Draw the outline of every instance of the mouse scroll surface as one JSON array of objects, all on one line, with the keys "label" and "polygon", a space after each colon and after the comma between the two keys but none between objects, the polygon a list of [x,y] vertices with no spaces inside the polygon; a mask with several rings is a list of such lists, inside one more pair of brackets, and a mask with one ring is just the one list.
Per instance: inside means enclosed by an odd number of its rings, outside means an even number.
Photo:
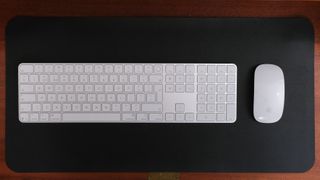
[{"label": "mouse scroll surface", "polygon": [[283,72],[280,67],[272,64],[262,64],[257,67],[255,71],[254,80],[254,117],[258,122],[265,123],[273,123],[279,121],[282,116],[284,107],[285,87],[284,76]]}]

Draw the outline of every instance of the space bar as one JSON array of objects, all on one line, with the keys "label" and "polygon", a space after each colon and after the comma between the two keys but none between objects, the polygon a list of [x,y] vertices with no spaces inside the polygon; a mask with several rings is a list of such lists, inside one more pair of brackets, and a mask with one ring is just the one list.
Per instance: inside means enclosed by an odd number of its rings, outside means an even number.
[{"label": "space bar", "polygon": [[63,121],[66,122],[116,122],[120,121],[120,117],[121,118],[119,113],[64,113],[62,117]]}]

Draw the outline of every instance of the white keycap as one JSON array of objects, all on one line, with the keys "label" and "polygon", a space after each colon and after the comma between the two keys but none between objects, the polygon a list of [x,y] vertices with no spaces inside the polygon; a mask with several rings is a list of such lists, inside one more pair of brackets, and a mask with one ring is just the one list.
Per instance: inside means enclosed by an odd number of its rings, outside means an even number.
[{"label": "white keycap", "polygon": [[73,73],[74,69],[73,65],[66,65],[65,68],[65,72],[68,73]]},{"label": "white keycap", "polygon": [[137,112],[141,111],[140,110],[140,104],[133,104],[131,105],[132,107],[131,106],[132,111]]},{"label": "white keycap", "polygon": [[201,83],[206,83],[207,81],[206,76],[204,75],[199,75],[198,77],[198,81],[196,82]]},{"label": "white keycap", "polygon": [[59,76],[57,75],[49,75],[49,79],[51,83],[55,83],[59,82]]},{"label": "white keycap", "polygon": [[195,66],[193,65],[186,65],[186,73],[189,74],[194,74],[195,72]]},{"label": "white keycap", "polygon": [[221,113],[217,114],[217,121],[225,121],[226,119],[226,114],[224,113],[219,114]]},{"label": "white keycap", "polygon": [[32,73],[33,71],[33,66],[31,65],[25,65],[21,64],[20,63],[19,68],[20,73]]},{"label": "white keycap", "polygon": [[217,77],[217,81],[218,83],[222,83],[226,82],[226,75],[218,75]]},{"label": "white keycap", "polygon": [[198,102],[205,102],[206,100],[206,95],[204,94],[198,94],[197,99]]},{"label": "white keycap", "polygon": [[[85,112],[91,111],[91,104],[83,104],[82,106],[82,110]],[[64,109],[69,109],[67,107],[65,108],[63,104]]]},{"label": "white keycap", "polygon": [[130,75],[129,79],[130,83],[134,83],[138,82],[138,76],[136,75]]},{"label": "white keycap", "polygon": [[176,115],[176,121],[184,121],[185,119],[184,114],[180,113],[179,113],[177,114]]},{"label": "white keycap", "polygon": [[206,85],[202,84],[199,84],[197,87],[197,92],[200,93],[204,93],[206,90]]},{"label": "white keycap", "polygon": [[126,75],[120,75],[119,80],[121,83],[125,83],[128,82],[128,76]]},{"label": "white keycap", "polygon": [[210,113],[212,114],[208,113],[205,113],[207,114],[197,114],[197,120],[200,121],[216,121],[216,114]]},{"label": "white keycap", "polygon": [[32,85],[21,85],[20,88],[20,92],[33,92],[34,90],[34,86]]},{"label": "white keycap", "polygon": [[39,119],[39,115],[36,113],[31,113],[29,117],[30,119],[30,121],[38,121]]},{"label": "white keycap", "polygon": [[185,104],[183,103],[176,103],[175,106],[175,111],[181,113],[183,113],[185,110]]},{"label": "white keycap", "polygon": [[236,81],[235,76],[236,75],[228,75],[227,78],[227,82],[230,83],[234,83]]},{"label": "white keycap", "polygon": [[108,82],[108,75],[100,75],[99,78],[100,76],[100,81],[101,83],[105,83]]},{"label": "white keycap", "polygon": [[215,92],[215,84],[208,84],[207,87],[207,91],[208,93],[212,93]]},{"label": "white keycap", "polygon": [[152,73],[153,71],[153,66],[151,65],[145,65],[144,68],[144,72],[148,74]]},{"label": "white keycap", "polygon": [[102,104],[102,111],[111,111],[111,104]]},{"label": "white keycap", "polygon": [[44,71],[47,73],[52,73],[53,71],[53,65],[48,64],[50,65],[45,65],[44,67]]},{"label": "white keycap", "polygon": [[194,83],[195,76],[191,75],[187,75],[186,78],[186,82],[189,83]]},{"label": "white keycap", "polygon": [[148,76],[146,75],[140,75],[139,78],[141,83],[144,83],[148,82]]},{"label": "white keycap", "polygon": [[111,65],[106,65],[105,68],[105,72],[108,73],[113,73],[113,66]]},{"label": "white keycap", "polygon": [[19,111],[24,112],[30,112],[31,110],[31,104],[20,104]]},{"label": "white keycap", "polygon": [[186,113],[185,116],[186,121],[194,121],[195,119],[194,113]]},{"label": "white keycap", "polygon": [[22,83],[27,83],[29,80],[29,76],[27,75],[20,75],[19,78],[19,82]]},{"label": "white keycap", "polygon": [[207,104],[207,111],[210,112],[215,112],[215,104]]},{"label": "white keycap", "polygon": [[39,76],[37,75],[30,75],[29,77],[29,81],[33,83],[35,83],[39,82]]},{"label": "white keycap", "polygon": [[94,68],[94,72],[97,73],[102,73],[103,71],[103,66],[101,65],[95,65]]},{"label": "white keycap", "polygon": [[216,107],[217,112],[225,112],[226,106],[225,108],[225,104],[217,104],[217,109]]},{"label": "white keycap", "polygon": [[43,66],[44,65],[42,65],[38,64],[40,65],[35,65],[34,68],[34,72],[38,73],[42,73],[44,69]]},{"label": "white keycap", "polygon": [[83,71],[83,66],[78,64],[76,65],[75,66],[75,72],[78,73],[82,73]]},{"label": "white keycap", "polygon": [[122,104],[122,111],[126,111],[127,113],[127,111],[131,111],[131,105],[129,104]]},{"label": "white keycap", "polygon": [[174,81],[174,76],[172,75],[167,75],[166,78],[166,82],[169,83],[173,83]]},{"label": "white keycap", "polygon": [[84,66],[84,71],[87,73],[92,73],[93,71],[93,65],[88,65],[88,64]]},{"label": "white keycap", "polygon": [[54,104],[52,105],[52,109],[54,112],[58,112],[61,111],[61,104]]},{"label": "white keycap", "polygon": [[216,82],[216,76],[210,75],[208,77],[207,75],[207,79],[209,83],[213,83]]},{"label": "white keycap", "polygon": [[106,95],[104,94],[98,94],[97,97],[97,101],[101,102],[105,102],[106,100]]},{"label": "white keycap", "polygon": [[216,98],[215,99],[215,94],[208,94],[207,97],[207,102],[211,103],[209,102],[215,102]]},{"label": "white keycap", "polygon": [[197,73],[199,74],[203,74],[207,73],[207,66],[203,65],[199,65],[198,68]]},{"label": "white keycap", "polygon": [[49,114],[45,113],[41,113],[40,116],[40,121],[48,121],[49,119]]},{"label": "white keycap", "polygon": [[237,67],[234,65],[228,65],[228,73],[233,74],[235,74],[237,70]]},{"label": "white keycap", "polygon": [[171,74],[175,73],[174,72],[174,65],[166,65],[166,73]]},{"label": "white keycap", "polygon": [[162,114],[150,114],[149,117],[150,121],[159,121],[157,122],[162,121]]},{"label": "white keycap", "polygon": [[158,64],[154,66],[154,73],[162,73],[163,72],[162,67],[163,66]]},{"label": "white keycap", "polygon": [[127,101],[130,102],[135,102],[135,94],[128,94],[127,97]]},{"label": "white keycap", "polygon": [[234,122],[236,120],[235,116],[236,118],[236,105],[234,104],[227,104],[227,112],[226,110],[227,114],[226,112],[227,118],[226,116],[227,120],[228,121]]},{"label": "white keycap", "polygon": [[227,92],[230,93],[235,93],[236,89],[235,91],[236,88],[234,84],[228,84],[227,87]]},{"label": "white keycap", "polygon": [[226,88],[224,84],[218,84],[217,87],[217,92],[220,93],[224,93],[226,90]]},{"label": "white keycap", "polygon": [[66,112],[69,111],[71,111],[71,104],[63,104],[62,106],[62,110]]},{"label": "white keycap", "polygon": [[226,100],[226,95],[224,94],[218,94],[217,97],[217,102],[225,102]]},{"label": "white keycap", "polygon": [[206,108],[205,104],[197,104],[197,112],[205,112]]},{"label": "white keycap", "polygon": [[132,121],[136,120],[135,114],[131,113],[126,113],[122,114],[122,120],[125,121]]},{"label": "white keycap", "polygon": [[19,102],[34,102],[35,100],[35,94],[20,94],[19,100],[21,101]]},{"label": "white keycap", "polygon": [[[44,92],[44,86],[42,85],[35,85],[35,90],[37,93],[42,92]],[[57,84],[56,88],[59,87]],[[55,91],[60,92],[58,90]]]},{"label": "white keycap", "polygon": [[41,104],[32,104],[32,111],[35,112],[40,112],[41,110]]},{"label": "white keycap", "polygon": [[120,111],[121,107],[120,104],[112,104],[112,111]]},{"label": "white keycap", "polygon": [[175,92],[180,93],[184,93],[185,91],[185,86],[183,85],[179,84],[175,86]]},{"label": "white keycap", "polygon": [[158,75],[152,75],[150,76],[149,77],[149,81],[152,83],[162,83],[162,76]]},{"label": "white keycap", "polygon": [[236,100],[236,99],[235,95],[231,94],[228,94],[227,97],[227,102],[235,102]]},{"label": "white keycap", "polygon": [[137,120],[140,121],[147,121],[148,119],[148,114],[143,114],[139,113],[138,115],[137,113]]},{"label": "white keycap", "polygon": [[155,94],[147,94],[147,102],[155,102],[156,100]]},{"label": "white keycap", "polygon": [[101,110],[101,104],[93,104],[92,107],[92,111],[96,112],[100,112]]},{"label": "white keycap", "polygon": [[62,118],[64,122],[89,122],[87,121],[94,122],[116,122],[121,120],[121,117],[119,113],[63,113],[63,118]]},{"label": "white keycap", "polygon": [[55,102],[56,100],[56,94],[47,94],[48,100],[50,102]]},{"label": "white keycap", "polygon": [[52,115],[51,113],[49,117],[50,121],[61,121],[61,114],[55,113],[52,113]]},{"label": "white keycap", "polygon": [[183,75],[176,75],[176,77],[175,82],[178,83],[184,83],[185,81],[185,76]]},{"label": "white keycap", "polygon": [[174,89],[174,85],[166,85],[166,91],[167,93],[174,92],[175,88]]},{"label": "white keycap", "polygon": [[195,90],[195,88],[193,84],[191,85],[192,84],[187,84],[186,87],[186,92],[191,93],[193,93]]},{"label": "white keycap", "polygon": [[40,77],[39,81],[42,83],[46,83],[49,82],[49,76],[47,75],[40,75],[39,79]]},{"label": "white keycap", "polygon": [[29,114],[27,113],[20,113],[19,120],[22,122],[29,121]]},{"label": "white keycap", "polygon": [[57,65],[55,65],[54,68],[54,72],[57,73],[62,73],[63,71],[63,66],[59,64]]},{"label": "white keycap", "polygon": [[166,113],[166,116],[165,117],[166,121],[174,121],[175,119],[175,114],[173,113]]},{"label": "white keycap", "polygon": [[42,111],[47,112],[51,111],[51,104],[42,104]]},{"label": "white keycap", "polygon": [[175,68],[175,72],[178,74],[183,74],[185,72],[185,68],[184,65],[176,65]]},{"label": "white keycap", "polygon": [[162,110],[162,104],[142,104],[141,107],[142,107],[142,111],[147,112],[161,112]]},{"label": "white keycap", "polygon": [[216,66],[214,65],[208,65],[208,74],[215,74],[216,70]]},{"label": "white keycap", "polygon": [[143,66],[138,64],[139,65],[135,65],[135,73],[139,73],[137,74],[143,73]]},{"label": "white keycap", "polygon": [[227,66],[225,65],[218,65],[217,68],[217,73],[222,74],[227,73]]}]

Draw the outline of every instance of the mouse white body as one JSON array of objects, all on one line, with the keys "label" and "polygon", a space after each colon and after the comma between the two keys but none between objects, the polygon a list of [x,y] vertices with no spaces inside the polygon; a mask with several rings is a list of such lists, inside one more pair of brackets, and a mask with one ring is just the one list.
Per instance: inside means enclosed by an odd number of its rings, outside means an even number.
[{"label": "mouse white body", "polygon": [[254,78],[254,117],[258,122],[265,123],[273,123],[279,121],[282,116],[284,107],[285,91],[285,84],[284,75],[282,69],[278,66],[271,64],[262,64],[257,67],[255,71]]}]

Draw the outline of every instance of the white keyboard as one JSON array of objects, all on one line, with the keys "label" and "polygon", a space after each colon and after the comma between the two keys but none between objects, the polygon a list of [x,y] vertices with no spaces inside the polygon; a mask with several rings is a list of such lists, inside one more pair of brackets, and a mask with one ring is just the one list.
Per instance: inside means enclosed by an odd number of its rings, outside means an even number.
[{"label": "white keyboard", "polygon": [[23,63],[18,66],[19,116],[20,123],[61,123],[65,122],[84,123],[102,122],[107,123],[232,123],[236,121],[237,97],[237,68],[235,64],[205,64],[169,63],[165,64],[147,63]]}]

